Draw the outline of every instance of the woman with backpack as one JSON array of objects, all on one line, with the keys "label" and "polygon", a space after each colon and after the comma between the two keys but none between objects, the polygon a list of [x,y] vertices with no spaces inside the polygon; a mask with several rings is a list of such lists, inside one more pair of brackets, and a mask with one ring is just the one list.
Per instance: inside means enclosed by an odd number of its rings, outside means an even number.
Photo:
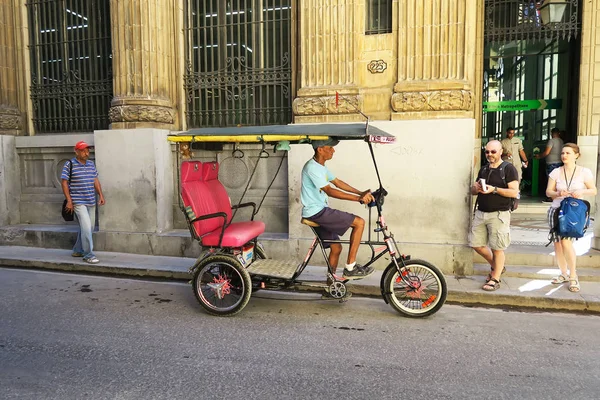
[{"label": "woman with backpack", "polygon": [[561,157],[564,166],[554,169],[549,175],[546,195],[553,200],[548,212],[548,220],[550,227],[550,238],[554,243],[556,257],[561,274],[552,280],[552,284],[561,284],[568,281],[570,292],[579,292],[580,286],[576,270],[576,254],[573,245],[573,237],[561,235],[559,228],[558,218],[561,211],[561,203],[566,198],[581,199],[585,196],[594,196],[597,192],[594,178],[590,169],[575,164],[580,155],[579,147],[572,143],[567,143],[562,147]]}]

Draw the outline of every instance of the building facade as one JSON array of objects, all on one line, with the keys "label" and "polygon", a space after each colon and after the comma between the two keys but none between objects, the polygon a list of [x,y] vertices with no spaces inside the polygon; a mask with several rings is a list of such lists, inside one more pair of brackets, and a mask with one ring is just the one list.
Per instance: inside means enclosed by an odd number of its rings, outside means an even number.
[{"label": "building facade", "polygon": [[[397,144],[376,147],[383,180],[390,193],[386,204],[387,220],[405,252],[433,260],[446,273],[468,274],[472,269],[472,253],[466,243],[472,204],[468,189],[480,164],[481,143],[497,135],[509,124],[521,127],[530,148],[543,143],[544,133],[552,124],[567,123],[583,151],[581,163],[597,172],[600,125],[600,2],[571,0],[565,22],[575,18],[574,28],[553,24],[543,24],[536,11],[543,2],[523,0],[425,0],[235,0],[229,1],[107,0],[0,0],[0,175],[0,226],[61,224],[58,209],[62,199],[57,171],[72,153],[72,144],[81,139],[92,141],[108,204],[99,210],[98,249],[187,256],[196,251],[176,233],[185,226],[178,208],[178,151],[165,140],[168,133],[197,127],[348,122],[364,121],[363,113],[377,126],[397,136]],[[247,199],[259,201],[280,163],[284,165],[259,215],[267,224],[274,255],[296,255],[305,248],[310,232],[300,225],[299,180],[302,165],[311,155],[310,146],[297,145],[287,154],[275,153],[266,160],[260,158],[261,147],[243,146],[244,158],[232,156],[233,145],[216,149],[194,148],[194,157],[221,161],[221,179],[235,202],[244,191],[256,165],[256,176],[248,186]],[[376,188],[375,176],[366,147],[360,143],[341,143],[329,167],[353,186]],[[484,113],[483,101],[520,100],[534,93],[543,100],[561,96],[568,109],[540,111],[540,117],[518,111],[510,114]],[[521,26],[547,37],[501,37]],[[514,60],[531,55],[528,50],[551,60],[547,74],[545,61],[521,63]],[[538,95],[532,83],[549,74],[551,88]],[[363,207],[333,203],[367,217]],[[555,50],[540,52],[532,43],[541,40]],[[554,64],[568,65],[553,73]],[[577,82],[567,79],[577,70]],[[514,41],[520,52],[510,53]]]}]

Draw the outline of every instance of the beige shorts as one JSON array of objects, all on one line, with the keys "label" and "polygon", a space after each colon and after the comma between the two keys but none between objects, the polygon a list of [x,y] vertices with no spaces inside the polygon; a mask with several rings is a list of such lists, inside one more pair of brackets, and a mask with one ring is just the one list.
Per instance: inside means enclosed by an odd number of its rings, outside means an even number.
[{"label": "beige shorts", "polygon": [[477,210],[474,217],[471,231],[469,237],[470,247],[483,247],[488,245],[493,250],[505,250],[510,244],[510,211],[484,212]]}]

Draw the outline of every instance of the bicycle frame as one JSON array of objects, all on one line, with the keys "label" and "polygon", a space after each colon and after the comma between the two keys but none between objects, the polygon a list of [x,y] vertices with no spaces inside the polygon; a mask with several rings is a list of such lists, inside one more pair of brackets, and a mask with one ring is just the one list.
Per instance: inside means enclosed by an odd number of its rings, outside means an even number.
[{"label": "bicycle frame", "polygon": [[[401,273],[401,268],[405,267],[405,261],[410,259],[410,256],[401,255],[398,257],[397,245],[393,236],[388,230],[382,214],[382,205],[383,201],[377,201],[375,206],[377,209],[378,215],[376,223],[377,227],[374,232],[383,233],[383,241],[373,241],[371,237],[372,233],[372,215],[371,211],[373,207],[369,207],[368,240],[359,242],[360,245],[368,245],[371,250],[371,259],[363,266],[368,267],[381,258],[384,254],[390,254],[393,262],[400,276],[407,284],[411,283],[405,275]],[[296,279],[304,270],[318,247],[320,247],[323,256],[327,266],[327,277],[332,281],[342,280],[336,276],[331,265],[330,265],[328,256],[325,250],[327,244],[350,244],[350,240],[322,240],[316,233],[315,229],[311,228],[316,235],[305,257],[292,278],[290,283],[297,283]]]}]

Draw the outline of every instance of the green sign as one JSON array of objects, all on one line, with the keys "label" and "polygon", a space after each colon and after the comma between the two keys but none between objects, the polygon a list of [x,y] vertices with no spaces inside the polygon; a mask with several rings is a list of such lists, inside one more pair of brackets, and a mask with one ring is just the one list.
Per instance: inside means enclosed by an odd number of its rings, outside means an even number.
[{"label": "green sign", "polygon": [[483,102],[483,111],[486,112],[511,111],[534,110],[555,109],[562,109],[562,99],[538,99],[536,100],[506,101],[496,102]]}]

